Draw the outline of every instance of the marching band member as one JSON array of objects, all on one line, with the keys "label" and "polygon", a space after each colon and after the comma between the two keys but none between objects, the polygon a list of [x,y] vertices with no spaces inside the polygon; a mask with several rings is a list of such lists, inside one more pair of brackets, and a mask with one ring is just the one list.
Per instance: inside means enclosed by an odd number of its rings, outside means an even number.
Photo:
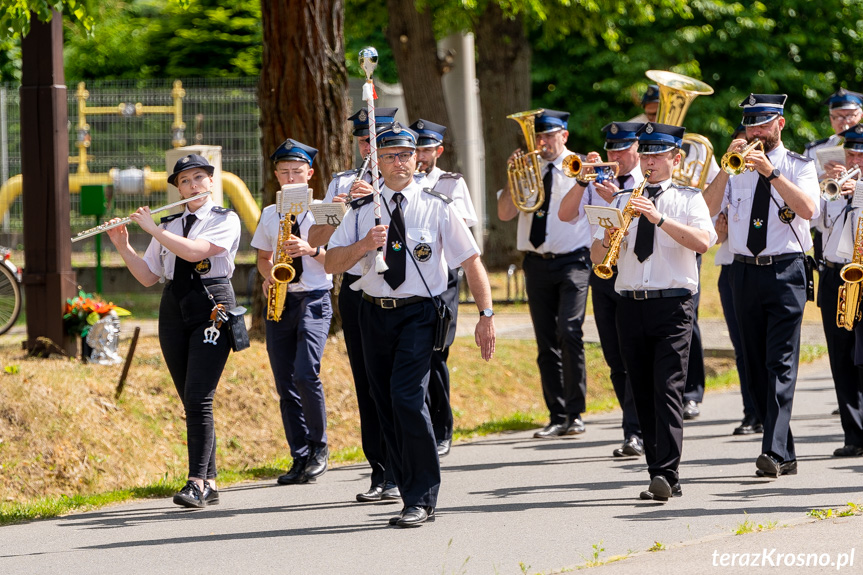
[{"label": "marching band member", "polygon": [[[333,277],[324,271],[325,249],[311,247],[305,239],[315,220],[309,210],[297,215],[291,225],[291,215],[283,215],[289,222],[282,222],[275,205],[265,207],[251,243],[258,251],[257,268],[264,278],[263,289],[266,299],[274,283],[270,274],[275,264],[280,262],[273,255],[282,251],[291,257],[295,275],[288,285],[280,320],[265,319],[267,350],[276,385],[285,436],[291,451],[292,467],[276,480],[281,485],[305,483],[322,475],[328,468],[328,453],[324,391],[320,376],[320,366],[332,316],[330,293]],[[307,183],[314,173],[312,164],[317,153],[316,149],[289,138],[271,156],[279,185]],[[283,224],[291,227],[283,246],[278,245]]]},{"label": "marching band member", "polygon": [[715,216],[726,204],[728,208],[728,242],[734,257],[730,276],[734,306],[741,332],[748,386],[764,429],[761,454],[756,461],[757,475],[771,477],[798,472],[790,420],[799,359],[800,333],[808,282],[804,253],[811,245],[809,220],[819,216],[819,190],[814,165],[808,158],[788,150],[782,144],[781,133],[786,123],[783,112],[787,96],[783,94],[752,94],[741,103],[747,140],[739,139],[731,142],[728,152],[741,152],[756,137],[763,145],[763,149],[751,148],[745,157],[746,165],[755,169],[730,177],[724,169],[705,190],[704,197]]},{"label": "marching band member", "polygon": [[[683,397],[694,317],[693,294],[698,290],[698,271],[695,254],[705,252],[717,240],[707,208],[698,188],[680,187],[671,182],[672,171],[681,162],[680,148],[685,128],[647,122],[638,131],[638,148],[642,173],[649,174],[642,196],[631,198],[631,206],[640,216],[633,219],[620,251],[615,289],[620,295],[616,318],[622,353],[627,370],[644,439],[645,454],[651,479],[648,489],[639,494],[641,498],[662,501],[682,494],[678,471],[682,450],[683,428]],[[614,229],[606,229],[592,247],[593,262],[600,263],[608,250]],[[616,207],[623,208],[630,200],[631,193],[616,197]]]}]

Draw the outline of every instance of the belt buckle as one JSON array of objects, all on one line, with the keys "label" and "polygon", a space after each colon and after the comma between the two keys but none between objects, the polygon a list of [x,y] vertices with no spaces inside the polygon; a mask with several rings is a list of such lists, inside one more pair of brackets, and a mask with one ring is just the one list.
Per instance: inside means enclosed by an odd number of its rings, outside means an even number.
[{"label": "belt buckle", "polygon": [[637,291],[633,291],[633,299],[637,301],[643,301],[648,299],[647,292],[646,290],[641,290]]},{"label": "belt buckle", "polygon": [[773,264],[773,256],[755,256],[755,262],[757,266],[765,266]]},{"label": "belt buckle", "polygon": [[379,298],[380,307],[383,309],[397,309],[397,300],[394,298]]}]

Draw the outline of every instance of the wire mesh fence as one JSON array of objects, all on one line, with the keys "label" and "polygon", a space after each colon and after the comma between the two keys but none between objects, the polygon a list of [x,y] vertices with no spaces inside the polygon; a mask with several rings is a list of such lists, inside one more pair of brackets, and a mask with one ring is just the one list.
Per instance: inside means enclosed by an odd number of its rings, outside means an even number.
[{"label": "wire mesh fence", "polygon": [[[169,109],[174,105],[173,80],[133,80],[91,81],[86,84],[86,130],[79,126],[79,86],[68,85],[68,133],[71,181],[79,183],[100,183],[112,181],[112,170],[147,169],[157,173],[165,172],[165,152],[171,149],[175,140],[184,139],[186,145],[221,145],[222,170],[239,176],[260,204],[263,162],[260,147],[259,111],[256,93],[257,78],[235,79],[183,79],[182,118],[186,130],[177,133],[174,114],[168,112],[135,114],[135,108],[159,106]],[[21,172],[20,105],[18,85],[0,83],[0,183],[12,184]],[[141,205],[159,206],[168,203],[166,191],[145,186],[122,193],[113,186],[108,188],[111,199],[109,216],[125,216]],[[0,244],[20,249],[22,240],[22,201],[19,194],[3,217],[0,233]],[[80,216],[80,198],[75,185],[72,189],[70,218],[73,234],[96,225],[93,216]],[[133,245],[143,248],[150,237],[137,230],[129,229]],[[92,250],[92,241],[73,244],[76,250]],[[90,143],[81,156],[79,141]]]}]

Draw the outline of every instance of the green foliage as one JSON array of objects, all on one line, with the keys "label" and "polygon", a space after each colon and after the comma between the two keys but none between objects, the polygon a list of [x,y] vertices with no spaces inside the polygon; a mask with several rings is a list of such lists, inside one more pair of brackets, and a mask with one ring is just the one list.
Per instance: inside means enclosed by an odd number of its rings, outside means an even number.
[{"label": "green foliage", "polygon": [[349,76],[360,78],[365,78],[365,73],[359,68],[358,57],[359,51],[368,46],[372,46],[379,52],[379,63],[373,78],[391,84],[398,82],[398,74],[393,56],[384,32],[389,21],[386,2],[379,0],[345,0],[345,19],[344,26],[346,61]]},{"label": "green foliage", "polygon": [[88,30],[92,28],[93,24],[92,14],[98,4],[97,0],[4,0],[0,8],[0,39],[16,38],[29,33],[31,21],[31,13],[35,13],[36,17],[43,22],[50,22],[53,16],[53,10],[61,11],[69,21]]}]

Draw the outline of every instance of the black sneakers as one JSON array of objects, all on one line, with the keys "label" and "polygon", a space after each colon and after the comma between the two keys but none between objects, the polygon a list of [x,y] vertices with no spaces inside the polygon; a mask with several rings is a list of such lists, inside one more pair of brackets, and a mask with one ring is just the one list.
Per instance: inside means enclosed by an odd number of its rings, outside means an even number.
[{"label": "black sneakers", "polygon": [[195,481],[189,480],[181,490],[173,496],[173,501],[175,504],[189,508],[204,508],[207,504],[200,489]]}]

